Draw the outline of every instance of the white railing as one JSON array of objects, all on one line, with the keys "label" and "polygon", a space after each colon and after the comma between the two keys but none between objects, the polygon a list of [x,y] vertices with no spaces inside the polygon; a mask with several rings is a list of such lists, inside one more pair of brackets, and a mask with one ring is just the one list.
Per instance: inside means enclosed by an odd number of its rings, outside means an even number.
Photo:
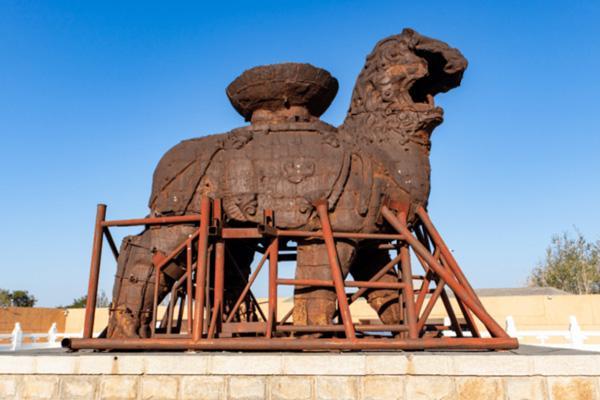
[{"label": "white railing", "polygon": [[[517,338],[521,340],[523,344],[538,346],[594,351],[600,351],[600,344],[585,344],[585,340],[591,337],[600,337],[600,331],[582,331],[578,322],[575,316],[570,316],[569,321],[568,330],[522,330],[517,328],[513,317],[509,315],[505,320],[505,330],[509,336]],[[561,338],[565,343],[548,343],[547,341],[552,338]],[[455,336],[454,331],[443,331],[444,336]],[[444,325],[450,326],[450,320],[447,316],[444,320]],[[529,340],[522,340],[527,338],[533,338],[538,341],[532,344]],[[483,332],[482,337],[489,337],[489,333]],[[467,331],[466,336],[471,335]]]},{"label": "white railing", "polygon": [[[566,348],[582,350],[600,351],[600,344],[586,344],[585,340],[591,337],[600,337],[600,331],[583,331],[580,326],[575,316],[571,315],[569,318],[568,330],[523,330],[517,329],[515,322],[512,316],[507,316],[505,323],[506,332],[511,336],[521,339],[534,337],[539,342],[534,344],[536,345],[549,347]],[[559,338],[564,339],[567,343],[546,343],[550,338]]]},{"label": "white railing", "polygon": [[[54,322],[47,333],[24,333],[21,327],[20,323],[16,322],[13,331],[9,334],[0,334],[0,351],[16,351],[21,350],[44,349],[61,348],[60,339],[67,337],[82,337],[82,332],[78,333],[58,333],[56,324]],[[1,343],[9,341],[11,343]]]},{"label": "white railing", "polygon": [[[529,341],[525,341],[526,344],[549,347],[576,349],[581,350],[600,351],[600,344],[586,344],[585,340],[591,337],[600,337],[600,331],[583,331],[580,326],[575,316],[570,316],[568,330],[523,330],[517,329],[513,316],[507,316],[505,320],[505,329],[509,336],[520,339],[531,338],[535,338],[538,343],[529,343]],[[82,337],[83,332],[75,333],[58,333],[54,322],[47,333],[24,333],[19,322],[17,322],[11,334],[0,334],[0,351],[12,351],[38,349],[45,349],[60,348],[60,339],[67,337]],[[566,343],[546,343],[550,338],[562,338]],[[452,331],[444,331],[444,336],[453,336],[456,334]],[[451,321],[447,316],[444,320],[444,325],[449,326]],[[10,341],[10,343],[1,343]]]}]

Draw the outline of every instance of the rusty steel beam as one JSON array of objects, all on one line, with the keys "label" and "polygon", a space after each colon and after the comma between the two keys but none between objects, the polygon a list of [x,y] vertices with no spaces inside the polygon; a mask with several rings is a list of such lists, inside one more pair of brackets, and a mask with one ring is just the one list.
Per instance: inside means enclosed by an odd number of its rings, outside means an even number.
[{"label": "rusty steel beam", "polygon": [[265,336],[268,338],[272,337],[277,321],[277,308],[278,266],[279,238],[274,238],[271,246],[269,257],[268,297],[268,308],[266,332]]},{"label": "rusty steel beam", "polygon": [[90,269],[90,275],[88,285],[88,294],[86,302],[85,317],[83,335],[84,338],[91,338],[93,333],[93,327],[95,316],[95,312],[97,296],[101,258],[103,235],[103,230],[102,223],[104,222],[106,214],[106,204],[98,204],[97,209],[93,241],[91,262]]},{"label": "rusty steel beam", "polygon": [[418,336],[419,330],[417,326],[417,316],[415,306],[415,301],[413,289],[412,272],[410,261],[409,247],[403,243],[400,248],[401,261],[400,262],[402,277],[404,285],[403,289],[404,301],[404,311],[409,328],[408,333],[409,339],[416,339]]},{"label": "rusty steel beam", "polygon": [[[401,258],[401,255],[397,255],[397,256],[380,269],[368,282],[373,282],[377,281],[387,273],[391,269],[396,265]],[[351,296],[349,300],[349,304],[351,304],[363,295],[365,294],[369,287],[363,285],[358,291]],[[401,286],[397,288],[403,288]],[[404,284],[399,284],[402,285]]]},{"label": "rusty steel beam", "polygon": [[187,309],[188,320],[187,323],[187,328],[188,334],[192,334],[193,310],[193,299],[192,292],[193,294],[192,267],[192,236],[190,235],[186,241],[186,287]]},{"label": "rusty steel beam", "polygon": [[[419,315],[427,293],[428,293],[432,278],[435,274],[430,269],[426,262],[419,255],[415,255],[417,259],[425,271],[425,275],[423,280],[419,294],[416,301],[416,311],[417,315]],[[439,259],[439,252],[437,248],[433,253],[433,257],[437,260]]]},{"label": "rusty steel beam", "polygon": [[352,339],[356,338],[355,334],[348,302],[344,287],[344,280],[339,262],[335,243],[331,226],[329,219],[327,206],[327,201],[319,201],[316,206],[323,232],[323,236],[327,249],[328,259],[335,288],[340,314],[345,330],[346,338]]},{"label": "rusty steel beam", "polygon": [[167,333],[170,334],[172,330],[172,321],[175,303],[176,303],[179,297],[176,293],[186,279],[186,275],[182,275],[174,284],[171,289],[171,297],[169,300],[167,316]]},{"label": "rusty steel beam", "polygon": [[[257,228],[233,228],[227,227],[222,229],[222,239],[260,239],[265,237],[274,236],[282,238],[323,238],[323,232],[319,231],[293,230],[277,229],[268,233]],[[341,239],[359,239],[382,240],[402,240],[403,236],[399,234],[369,233],[351,232],[333,232],[334,238]]]},{"label": "rusty steel beam", "polygon": [[163,225],[179,223],[198,223],[199,215],[185,215],[181,216],[161,217],[156,217],[133,219],[117,220],[103,221],[102,226],[105,227],[119,226],[120,227],[130,226],[149,225]]},{"label": "rusty steel beam", "polygon": [[[332,324],[330,325],[283,325],[277,326],[277,332],[318,333],[340,332],[344,332],[344,326]],[[400,332],[409,330],[408,326],[400,324],[354,324],[354,330],[362,332]]]},{"label": "rusty steel beam", "polygon": [[431,312],[443,290],[445,285],[443,280],[440,279],[437,283],[437,285],[420,317],[419,317],[417,325],[417,332],[421,332],[426,323],[427,319],[428,319]]},{"label": "rusty steel beam", "polygon": [[459,322],[455,312],[449,299],[448,294],[444,291],[442,291],[441,296],[443,304],[450,319],[451,323],[451,327],[455,332],[457,337],[462,337],[464,336]]},{"label": "rusty steel beam", "polygon": [[111,250],[116,261],[118,261],[119,256],[119,252],[111,233],[108,227],[106,227],[102,229]]},{"label": "rusty steel beam", "polygon": [[[384,240],[402,240],[404,236],[397,234],[392,234],[349,232],[332,232],[333,238],[344,239],[361,239]],[[280,229],[276,231],[276,235],[280,237],[288,237],[323,238],[324,235],[323,231],[313,231],[291,230],[282,230]]]},{"label": "rusty steel beam", "polygon": [[192,331],[192,337],[194,341],[198,341],[202,337],[204,326],[204,307],[206,279],[206,271],[208,267],[208,230],[210,222],[210,214],[211,202],[208,197],[202,196],[201,202],[200,223],[197,256],[195,299],[194,319]]},{"label": "rusty steel beam", "polygon": [[389,223],[397,230],[401,233],[405,234],[405,239],[419,255],[425,259],[431,269],[445,281],[455,294],[456,298],[463,302],[480,320],[494,337],[505,338],[508,336],[492,317],[468,294],[464,286],[454,279],[450,272],[440,265],[419,241],[412,235],[408,229],[394,214],[394,213],[385,206],[382,206],[382,214]]},{"label": "rusty steel beam", "polygon": [[431,338],[409,339],[372,339],[368,338],[354,339],[331,339],[321,338],[317,339],[253,338],[239,337],[241,338],[226,338],[194,340],[173,338],[129,339],[62,339],[63,346],[74,350],[83,349],[112,350],[193,350],[271,351],[336,350],[413,350],[436,349],[479,350],[481,349],[504,350],[514,349],[519,344],[515,338]]},{"label": "rusty steel beam", "polygon": [[457,262],[445,243],[429,217],[429,216],[423,207],[418,207],[416,212],[428,234],[431,238],[436,247],[440,249],[442,255],[445,259],[459,282],[464,286],[468,294],[482,307],[482,304],[472,287],[459,266]]},{"label": "rusty steel beam", "polygon": [[209,330],[208,335],[209,338],[213,338],[216,331],[222,320],[224,295],[225,257],[225,242],[220,238],[215,245],[215,275],[213,292],[214,290],[214,307]]},{"label": "rusty steel beam", "polygon": [[[343,283],[344,287],[352,287],[368,289],[402,289],[407,285],[401,282],[380,282],[369,280],[371,281],[344,281]],[[278,279],[277,283],[281,285],[300,286],[329,287],[335,287],[334,281],[313,279]]]},{"label": "rusty steel beam", "polygon": [[261,270],[264,264],[268,257],[271,253],[271,244],[264,253],[248,281],[235,303],[230,312],[225,322],[229,323],[233,319],[235,314],[244,300],[250,290],[251,287]]},{"label": "rusty steel beam", "polygon": [[[218,329],[218,325],[222,323],[223,316],[225,278],[225,241],[222,237],[217,240],[215,251],[215,264],[214,291],[214,303],[217,316],[215,320],[216,327],[211,324],[212,331],[209,331],[209,336],[211,339],[214,335],[214,329]],[[222,219],[222,203],[221,199],[215,199],[213,202],[213,217],[217,226],[222,227],[223,222]]]}]

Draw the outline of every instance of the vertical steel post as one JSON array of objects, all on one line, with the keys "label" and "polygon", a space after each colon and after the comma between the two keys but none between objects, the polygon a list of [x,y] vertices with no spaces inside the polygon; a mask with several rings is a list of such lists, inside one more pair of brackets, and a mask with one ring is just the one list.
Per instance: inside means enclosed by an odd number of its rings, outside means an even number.
[{"label": "vertical steel post", "polygon": [[192,270],[192,239],[190,234],[186,242],[186,287],[187,309],[187,328],[188,334],[192,334],[193,312],[193,293]]},{"label": "vertical steel post", "polygon": [[106,215],[106,205],[102,204],[98,204],[94,232],[92,254],[90,269],[90,275],[88,287],[88,292],[86,304],[85,319],[84,325],[83,338],[91,338],[93,334],[93,326],[94,322],[99,278],[103,237],[103,230],[102,223],[104,222]]},{"label": "vertical steel post", "polygon": [[277,321],[277,296],[278,262],[278,257],[279,247],[278,238],[275,237],[270,247],[269,254],[269,292],[267,322],[266,337],[268,338],[272,337],[274,330],[275,332]]},{"label": "vertical steel post", "polygon": [[[218,317],[219,324],[222,319],[224,295],[225,261],[225,242],[221,237],[216,244],[215,265],[215,276],[214,299],[215,307],[218,307],[219,319]],[[214,209],[215,219],[220,227],[222,227],[222,210],[221,201],[220,199],[214,202]]]},{"label": "vertical steel post", "polygon": [[[266,329],[265,335],[267,338],[271,338],[276,328],[277,320],[277,301],[278,285],[277,281],[278,277],[278,267],[279,245],[279,241],[277,237],[274,237],[268,249],[269,268],[268,277],[268,307]],[[264,217],[264,222],[265,226],[274,227],[274,217],[273,210],[265,210]],[[256,307],[260,307],[258,303]]]},{"label": "vertical steel post", "polygon": [[158,313],[158,299],[160,280],[160,272],[161,272],[160,268],[157,268],[157,264],[153,266],[155,275],[155,282],[153,290],[153,307],[151,327],[151,336],[154,337],[155,333],[156,326]]},{"label": "vertical steel post", "polygon": [[204,305],[205,297],[206,275],[208,252],[208,237],[210,217],[210,199],[206,196],[202,196],[201,204],[200,227],[200,233],[198,241],[198,250],[196,276],[195,302],[193,331],[192,332],[192,337],[194,341],[198,341],[202,336],[204,325]]},{"label": "vertical steel post", "polygon": [[224,294],[224,279],[225,257],[225,242],[221,239],[219,239],[215,246],[215,274],[214,289],[213,314],[211,320],[209,335],[209,338],[213,337],[215,330],[220,330],[221,322],[222,322]]},{"label": "vertical steel post", "polygon": [[329,219],[327,201],[323,200],[316,203],[317,210],[321,224],[324,240],[327,248],[328,258],[334,283],[336,293],[341,316],[346,336],[349,339],[355,339],[356,337],[350,311],[347,297],[345,291],[344,280],[338,258],[335,242],[331,225]]},{"label": "vertical steel post", "polygon": [[[400,248],[402,280],[405,285],[403,290],[405,309],[405,314],[408,326],[408,335],[410,339],[414,339],[418,338],[419,332],[417,325],[417,317],[415,305],[414,291],[413,287],[412,270],[410,262],[410,256],[408,244],[405,241]],[[406,223],[406,214],[401,213],[399,217],[402,222]]]},{"label": "vertical steel post", "polygon": [[[225,242],[220,236],[217,240],[215,247],[215,265],[214,288],[213,315],[209,331],[209,339],[214,336],[215,331],[219,332],[222,322],[224,294],[224,287],[225,251]],[[222,204],[220,199],[218,199],[213,201],[213,217],[218,228],[222,228]]]}]

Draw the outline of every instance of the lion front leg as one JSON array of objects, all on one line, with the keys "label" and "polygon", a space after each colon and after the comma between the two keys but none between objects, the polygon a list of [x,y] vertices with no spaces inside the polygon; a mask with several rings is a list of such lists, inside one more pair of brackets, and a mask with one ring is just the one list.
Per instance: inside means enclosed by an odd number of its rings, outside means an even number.
[{"label": "lion front leg", "polygon": [[[293,325],[326,325],[331,324],[336,308],[336,294],[334,288],[321,288],[301,286],[297,286],[294,291]],[[319,241],[299,241],[298,246],[297,265],[295,273],[296,279],[305,279],[332,280],[331,269],[328,260],[327,249],[324,243]],[[347,242],[337,242],[336,247],[343,276],[346,276],[355,253],[355,245]]]}]

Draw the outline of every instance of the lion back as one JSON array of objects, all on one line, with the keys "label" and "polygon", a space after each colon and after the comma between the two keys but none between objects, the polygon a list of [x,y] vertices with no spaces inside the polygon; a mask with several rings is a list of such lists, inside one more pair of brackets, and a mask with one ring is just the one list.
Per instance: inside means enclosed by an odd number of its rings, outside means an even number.
[{"label": "lion back", "polygon": [[195,198],[195,194],[200,191],[200,187],[209,167],[213,162],[213,160],[223,148],[226,134],[217,134],[183,141],[172,148],[161,158],[155,171],[153,177],[152,191],[149,202],[149,207],[153,215],[178,215],[199,212],[199,205]]}]

